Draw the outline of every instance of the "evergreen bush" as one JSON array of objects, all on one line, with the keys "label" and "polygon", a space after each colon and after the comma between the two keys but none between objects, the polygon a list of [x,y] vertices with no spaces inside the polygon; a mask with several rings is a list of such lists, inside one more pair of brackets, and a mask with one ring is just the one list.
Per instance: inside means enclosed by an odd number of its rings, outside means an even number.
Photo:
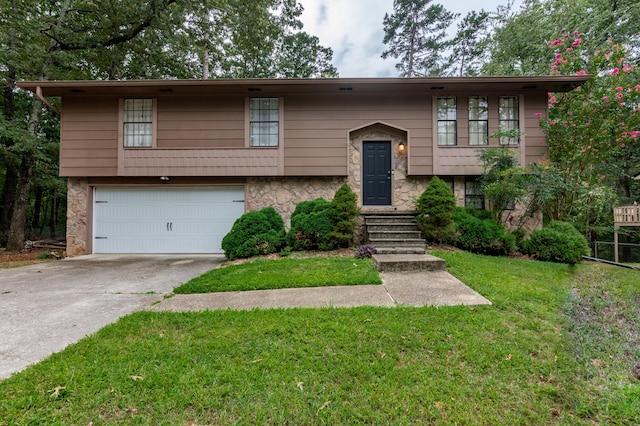
[{"label": "evergreen bush", "polygon": [[455,230],[453,222],[453,215],[455,211],[456,201],[454,196],[447,184],[436,176],[434,176],[425,190],[416,200],[417,213],[416,220],[421,231],[425,239],[429,241],[441,243],[445,242],[454,234]]},{"label": "evergreen bush", "polygon": [[295,250],[332,250],[334,247],[330,235],[333,230],[333,226],[328,214],[330,203],[322,198],[317,199],[298,203],[291,217],[291,227],[287,235],[287,243]]},{"label": "evergreen bush", "polygon": [[474,215],[467,209],[458,207],[455,212],[454,218],[456,233],[452,241],[455,246],[464,250],[482,254],[495,255],[506,255],[516,250],[516,237],[506,231],[502,225],[492,219],[482,219]]},{"label": "evergreen bush", "polygon": [[349,247],[353,241],[357,215],[360,213],[356,203],[357,197],[350,187],[345,182],[337,191],[329,206],[328,215],[332,223],[333,228],[329,235],[337,247]]},{"label": "evergreen bush", "polygon": [[284,223],[281,217],[272,206],[261,210],[248,212],[244,214],[236,220],[230,231],[222,240],[222,248],[227,258],[231,260],[238,258],[244,258],[257,255],[263,255],[279,251],[283,247],[285,234]]},{"label": "evergreen bush", "polygon": [[533,231],[530,239],[525,241],[523,249],[525,253],[529,254],[542,261],[550,261],[560,263],[575,264],[581,261],[583,255],[588,255],[590,251],[585,237],[577,231],[573,225],[565,222],[553,221],[542,229]]}]

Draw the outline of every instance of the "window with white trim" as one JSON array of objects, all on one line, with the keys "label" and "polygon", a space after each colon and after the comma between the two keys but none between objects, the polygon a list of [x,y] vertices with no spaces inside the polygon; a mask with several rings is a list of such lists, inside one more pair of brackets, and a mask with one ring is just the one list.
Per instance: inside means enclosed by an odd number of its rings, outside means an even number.
[{"label": "window with white trim", "polygon": [[457,143],[457,103],[455,97],[439,97],[437,100],[437,132],[438,146],[455,146]]},{"label": "window with white trim", "polygon": [[280,103],[279,98],[251,98],[249,104],[250,147],[277,147],[279,144],[279,115]]},{"label": "window with white trim", "polygon": [[[518,96],[501,96],[499,99],[499,125],[501,131],[519,130],[520,126],[519,117],[519,100]],[[519,138],[500,137],[500,145],[519,145]]]},{"label": "window with white trim", "polygon": [[124,116],[123,123],[123,145],[127,148],[148,148],[152,147],[153,141],[153,99],[125,99],[123,109]]},{"label": "window with white trim", "polygon": [[474,146],[487,145],[488,141],[488,100],[486,96],[470,96],[468,100],[469,126],[469,145]]}]

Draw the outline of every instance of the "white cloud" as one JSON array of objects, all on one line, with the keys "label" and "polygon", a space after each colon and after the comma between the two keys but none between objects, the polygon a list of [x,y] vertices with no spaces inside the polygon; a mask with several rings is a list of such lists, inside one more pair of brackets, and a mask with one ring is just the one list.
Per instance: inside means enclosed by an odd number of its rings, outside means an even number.
[{"label": "white cloud", "polygon": [[[337,67],[341,77],[375,77],[398,76],[393,58],[383,60],[380,55],[386,47],[382,42],[384,36],[383,25],[384,14],[393,12],[393,0],[298,0],[305,7],[301,18],[304,25],[304,31],[319,37],[321,44],[332,48],[334,53],[333,64]],[[463,15],[472,10],[484,9],[490,11],[495,11],[498,5],[506,4],[506,0],[485,0],[479,4],[473,0],[461,0],[449,3],[441,2],[448,10]],[[520,0],[516,0],[516,7],[520,4]]]}]

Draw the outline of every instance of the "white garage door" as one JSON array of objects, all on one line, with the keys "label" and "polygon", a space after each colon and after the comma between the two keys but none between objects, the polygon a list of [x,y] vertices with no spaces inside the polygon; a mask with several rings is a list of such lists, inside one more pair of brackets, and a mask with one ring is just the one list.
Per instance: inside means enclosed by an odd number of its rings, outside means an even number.
[{"label": "white garage door", "polygon": [[242,187],[222,187],[215,188],[96,188],[94,195],[94,212],[93,253],[222,253],[221,240],[228,233],[236,219],[244,213],[244,191]]}]

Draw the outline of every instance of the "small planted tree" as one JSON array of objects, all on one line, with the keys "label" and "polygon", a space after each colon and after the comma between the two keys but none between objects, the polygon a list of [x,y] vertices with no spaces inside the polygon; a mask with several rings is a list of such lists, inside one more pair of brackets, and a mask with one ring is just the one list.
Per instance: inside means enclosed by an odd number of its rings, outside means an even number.
[{"label": "small planted tree", "polygon": [[333,229],[329,235],[337,247],[349,247],[353,241],[356,218],[359,212],[356,202],[357,196],[346,183],[339,188],[329,206],[328,213],[329,219],[331,220]]},{"label": "small planted tree", "polygon": [[227,258],[231,260],[238,258],[244,258],[257,255],[263,255],[276,252],[280,250],[284,244],[285,231],[284,228],[284,223],[280,215],[271,206],[261,210],[246,213],[236,220],[231,230],[222,240],[222,247]]},{"label": "small planted tree", "polygon": [[425,190],[416,200],[417,213],[416,220],[424,238],[430,241],[441,243],[447,241],[455,232],[453,217],[455,211],[456,201],[454,196],[447,184],[436,176],[434,176]]}]

